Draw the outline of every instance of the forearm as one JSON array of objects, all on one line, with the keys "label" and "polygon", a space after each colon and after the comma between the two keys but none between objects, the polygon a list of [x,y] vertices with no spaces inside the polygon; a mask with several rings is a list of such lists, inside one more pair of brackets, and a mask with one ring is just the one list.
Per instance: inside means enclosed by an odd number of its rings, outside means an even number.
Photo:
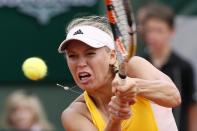
[{"label": "forearm", "polygon": [[106,127],[104,131],[121,131],[121,121],[115,121],[110,117],[109,121],[107,123]]},{"label": "forearm", "polygon": [[175,86],[174,85],[174,84],[164,80],[147,80],[137,79],[136,81],[136,85],[139,90],[138,95],[154,102],[162,106],[169,107],[174,107],[180,104],[181,101],[179,92]]}]

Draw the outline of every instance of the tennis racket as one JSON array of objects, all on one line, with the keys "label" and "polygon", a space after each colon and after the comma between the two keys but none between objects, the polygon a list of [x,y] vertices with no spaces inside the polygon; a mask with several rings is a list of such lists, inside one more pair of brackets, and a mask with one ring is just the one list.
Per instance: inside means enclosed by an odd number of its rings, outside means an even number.
[{"label": "tennis racket", "polygon": [[116,51],[119,68],[119,75],[122,80],[123,80],[127,77],[127,73],[126,64],[133,55],[134,57],[136,50],[136,45],[137,41],[136,32],[136,26],[134,21],[134,17],[129,0],[105,0],[105,4],[107,9],[107,14],[108,20],[110,24],[114,38],[115,44],[115,49]]}]

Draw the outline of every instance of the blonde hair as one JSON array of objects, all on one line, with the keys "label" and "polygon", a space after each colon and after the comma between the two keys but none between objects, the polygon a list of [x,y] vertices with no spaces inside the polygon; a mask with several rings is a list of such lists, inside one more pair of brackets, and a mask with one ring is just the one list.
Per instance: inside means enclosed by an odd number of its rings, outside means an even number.
[{"label": "blonde hair", "polygon": [[4,119],[2,121],[3,125],[2,126],[7,129],[13,128],[12,121],[11,123],[11,118],[12,112],[16,109],[19,104],[28,104],[28,105],[32,110],[34,114],[34,124],[39,124],[37,125],[41,126],[42,130],[51,130],[53,129],[51,124],[49,124],[48,119],[47,121],[46,115],[44,111],[41,103],[38,97],[34,95],[27,94],[24,90],[17,90],[8,96],[5,104]]},{"label": "blonde hair", "polygon": [[86,17],[78,18],[77,18],[71,21],[70,23],[67,27],[66,32],[69,32],[72,28],[77,26],[88,25],[93,26],[107,33],[113,38],[113,37],[112,33],[111,28],[106,17],[98,16],[84,16]]}]

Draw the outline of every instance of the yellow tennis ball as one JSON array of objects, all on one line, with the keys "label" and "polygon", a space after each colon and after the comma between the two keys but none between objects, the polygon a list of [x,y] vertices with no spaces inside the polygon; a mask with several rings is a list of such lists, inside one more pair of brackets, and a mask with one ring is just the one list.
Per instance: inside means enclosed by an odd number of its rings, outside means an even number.
[{"label": "yellow tennis ball", "polygon": [[33,57],[26,59],[23,64],[22,67],[23,72],[26,77],[32,80],[39,80],[45,77],[47,73],[47,66],[45,62],[40,58],[36,57]]}]

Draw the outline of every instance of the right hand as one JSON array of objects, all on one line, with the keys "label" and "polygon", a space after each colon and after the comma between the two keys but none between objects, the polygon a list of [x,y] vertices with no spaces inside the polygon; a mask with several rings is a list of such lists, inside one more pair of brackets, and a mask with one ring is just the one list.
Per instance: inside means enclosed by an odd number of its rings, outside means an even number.
[{"label": "right hand", "polygon": [[131,109],[129,104],[124,102],[120,100],[118,96],[113,96],[111,99],[111,100],[108,105],[109,106],[108,111],[109,109],[110,116],[113,121],[119,121],[130,118],[131,114]]},{"label": "right hand", "polygon": [[[128,77],[125,79],[124,80],[120,79],[119,75],[117,73],[113,81],[112,82],[112,91],[115,95],[119,97],[121,101],[124,101],[125,103],[129,103],[129,105],[133,105],[136,101],[136,96],[138,95],[139,91],[139,90],[136,84],[137,79]],[[123,80],[124,82],[122,85]]]}]

